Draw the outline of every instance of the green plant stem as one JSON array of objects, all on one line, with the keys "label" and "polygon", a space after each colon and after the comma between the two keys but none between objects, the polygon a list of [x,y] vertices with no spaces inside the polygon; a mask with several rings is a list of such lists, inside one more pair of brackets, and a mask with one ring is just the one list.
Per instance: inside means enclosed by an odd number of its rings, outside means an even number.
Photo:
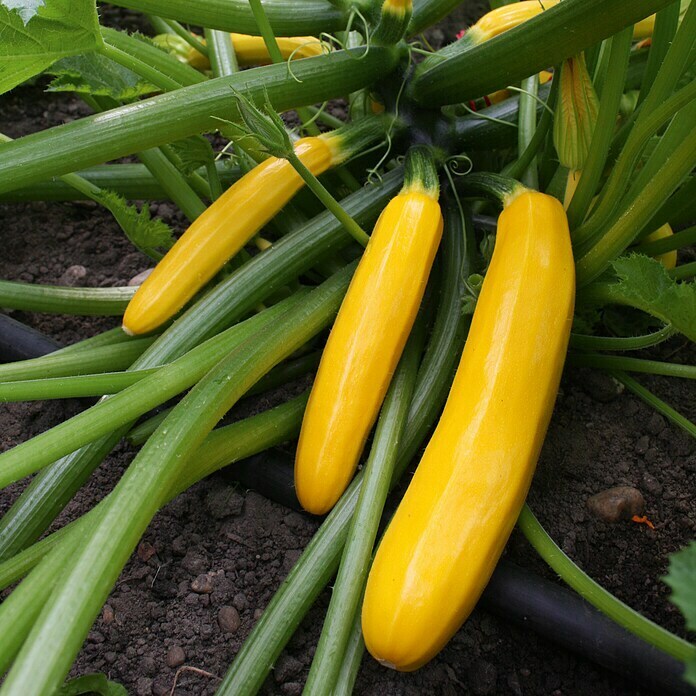
[{"label": "green plant stem", "polygon": [[212,73],[214,77],[219,77],[228,76],[238,72],[239,68],[235,50],[231,38],[230,33],[205,28],[205,34],[206,40],[209,51],[208,56],[210,60]]},{"label": "green plant stem", "polygon": [[154,86],[164,91],[176,90],[182,86],[180,83],[165,75],[155,68],[139,60],[130,54],[105,42],[100,50],[104,56],[129,69],[145,79]]},{"label": "green plant stem", "polygon": [[78,348],[79,344],[72,347],[37,358],[0,365],[0,389],[5,382],[24,380],[41,380],[49,378],[66,377],[122,370],[128,367],[155,341],[156,336],[144,338],[139,338],[108,345],[89,344],[82,349]]},{"label": "green plant stem", "polygon": [[652,87],[661,66],[677,30],[680,12],[680,2],[674,2],[657,13],[647,62],[640,89],[638,104],[642,103]]},{"label": "green plant stem", "polygon": [[91,316],[117,316],[122,314],[137,288],[131,287],[99,288],[80,288],[31,284],[12,281],[0,280],[0,307],[37,312]]},{"label": "green plant stem", "polygon": [[604,350],[617,351],[638,350],[656,345],[672,336],[676,333],[671,325],[665,325],[663,328],[655,332],[641,336],[631,337],[605,337],[571,333],[570,340],[570,347],[575,349],[588,350]]},{"label": "green plant stem", "polygon": [[394,375],[381,412],[367,464],[365,468],[360,492],[348,533],[332,595],[317,648],[303,692],[307,696],[331,696],[339,674],[355,617],[363,593],[378,528],[388,493],[414,386],[422,344],[422,324],[420,321],[406,348]]},{"label": "green plant stem", "polygon": [[336,218],[343,226],[348,233],[360,244],[365,247],[369,241],[369,236],[335,199],[331,194],[306,166],[302,162],[298,156],[293,152],[287,154],[288,159],[309,188],[317,197],[322,203]]},{"label": "green plant stem", "polygon": [[[518,138],[518,153],[524,153],[532,142],[537,125],[536,120],[536,100],[538,92],[538,77],[536,73],[522,80],[519,107]],[[539,185],[535,159],[532,159],[528,167],[520,172],[519,181],[529,188],[537,189]]]},{"label": "green plant stem", "polygon": [[187,182],[181,173],[160,148],[154,148],[139,152],[138,157],[160,183],[168,197],[175,203],[191,223],[206,210],[206,206],[199,196]]},{"label": "green plant stem", "polygon": [[568,354],[568,364],[583,367],[591,367],[611,371],[619,370],[691,379],[696,379],[696,366],[671,363],[621,356],[613,356],[597,354],[573,353]]},{"label": "green plant stem", "polygon": [[[183,477],[178,478],[174,487],[167,495],[166,503],[198,481],[224,467],[293,438],[298,434],[308,394],[305,393],[281,405],[211,432],[191,459]],[[5,671],[29,631],[34,620],[58,579],[57,573],[46,573],[46,563],[41,570],[27,578],[0,608],[0,624],[10,623],[14,629],[0,635],[0,674]],[[16,555],[0,564],[0,586],[4,588],[19,580],[36,567],[59,543],[62,549],[54,557],[64,566],[68,559],[64,552],[100,519],[108,501],[108,496],[89,512]],[[57,566],[49,563],[51,571]]]},{"label": "green plant stem", "polygon": [[696,658],[696,647],[662,628],[629,607],[619,600],[584,573],[554,542],[540,524],[526,503],[518,520],[517,525],[531,545],[548,565],[571,587],[581,596],[607,616],[624,628],[664,652],[682,661]]},{"label": "green plant stem", "polygon": [[353,619],[349,637],[332,696],[352,696],[354,693],[354,688],[365,650],[365,645],[362,634],[361,625],[361,613],[360,608],[363,602],[361,601]]},{"label": "green plant stem", "polygon": [[633,28],[629,26],[614,36],[609,41],[610,47],[604,87],[601,94],[597,118],[588,152],[578,184],[567,210],[570,230],[575,229],[584,219],[599,185],[605,166],[614,132],[616,120],[625,83],[631,47]]},{"label": "green plant stem", "polygon": [[[245,696],[257,693],[276,659],[304,615],[336,570],[357,500],[363,474],[359,473],[319,529],[251,632],[221,684],[217,696]],[[421,364],[397,463],[394,470],[393,483],[400,478],[441,409],[462,348],[469,321],[461,317],[461,278],[469,276],[473,270],[471,262],[476,247],[470,229],[464,236],[456,208],[448,204],[445,219],[442,259],[442,293],[430,341]]]},{"label": "green plant stem", "polygon": [[286,64],[263,66],[159,95],[20,138],[13,142],[0,145],[0,191],[5,191],[207,131],[215,131],[220,125],[219,119],[239,121],[239,113],[234,100],[230,98],[232,87],[260,104],[266,91],[274,108],[279,111],[324,101],[361,88],[386,75],[396,65],[402,48],[372,47],[366,56],[361,48],[356,51],[335,51],[330,54],[295,61],[293,72],[299,82],[288,80]]},{"label": "green plant stem", "polygon": [[676,227],[693,222],[696,218],[696,176],[691,175],[685,182],[673,195],[663,202],[646,227],[649,230],[654,230],[662,226],[663,224],[668,223]]},{"label": "green plant stem", "polygon": [[649,139],[681,110],[696,98],[696,81],[691,83],[675,93],[646,118],[637,123],[632,130],[606,183],[600,200],[585,223],[576,229],[573,236],[574,245],[579,248],[592,242],[609,224],[623,200],[623,196],[630,182],[631,173]]},{"label": "green plant stem", "polygon": [[[127,199],[138,199],[161,200],[169,198],[162,187],[142,163],[118,164],[100,165],[74,173],[76,175],[100,189],[107,188]],[[72,175],[67,173],[59,178],[49,180],[0,195],[0,203],[15,203],[31,201],[61,201],[84,200],[92,197],[67,183]],[[228,161],[222,160],[215,163],[218,176],[225,188],[240,177],[239,167],[229,165]]]},{"label": "green plant stem", "polygon": [[638,396],[646,403],[660,413],[671,422],[678,426],[691,436],[696,438],[696,425],[673,408],[656,396],[649,390],[633,378],[621,371],[616,371],[612,375],[631,391]]},{"label": "green plant stem", "polygon": [[[250,9],[248,0],[167,0],[166,4],[158,0],[118,0],[117,5],[150,14],[158,14],[182,22],[214,29],[257,35],[258,28],[253,14]],[[339,31],[345,28],[346,18],[344,11],[332,6],[324,0],[293,0],[293,3],[279,2],[266,3],[266,13],[276,36],[297,36]]]},{"label": "green plant stem", "polygon": [[550,65],[555,65],[669,4],[673,0],[635,0],[629,4],[622,0],[565,0],[524,23],[474,47],[459,43],[451,44],[428,58],[417,67],[408,90],[408,95],[425,108],[465,102],[491,92],[507,84],[515,84],[530,75],[538,73]]},{"label": "green plant stem", "polygon": [[686,264],[682,264],[668,271],[669,275],[676,280],[684,280],[693,277],[696,273],[696,262],[691,262]]},{"label": "green plant stem", "polygon": [[316,117],[328,126],[335,129],[345,126],[345,122],[329,113],[324,109],[312,106],[308,106],[308,110],[312,117]]},{"label": "green plant stem", "polygon": [[[553,111],[556,102],[560,81],[553,80],[546,101],[547,108],[542,108],[538,123],[524,150],[520,152],[519,157],[502,171],[505,175],[519,180],[523,173],[528,170],[545,141],[553,120]],[[538,114],[538,100],[531,100],[533,104],[535,121]]]},{"label": "green plant stem", "polygon": [[[666,198],[671,195],[696,164],[696,130],[692,129],[684,139],[681,147],[672,153],[653,178],[636,198],[632,200],[624,211],[594,246],[576,262],[576,273],[578,286],[582,287],[596,278],[606,269],[614,258],[630,245],[643,228],[651,213]],[[696,88],[696,80],[692,83]]]},{"label": "green plant stem", "polygon": [[288,307],[296,303],[304,293],[299,293],[210,339],[180,358],[159,369],[156,374],[147,377],[121,392],[81,413],[0,455],[0,488],[39,470],[57,459],[126,425],[139,416],[196,383],[226,354],[259,328],[278,318]]},{"label": "green plant stem", "polygon": [[655,256],[696,244],[696,225],[663,238],[652,241],[645,241],[638,245],[632,248],[632,251],[649,256]]},{"label": "green plant stem", "polygon": [[297,302],[275,321],[251,336],[223,359],[187,394],[138,454],[115,488],[99,522],[79,545],[23,645],[0,691],[5,696],[26,694],[28,688],[38,693],[50,692],[63,681],[96,615],[142,534],[186,467],[188,460],[222,416],[260,377],[330,323],[337,312],[355,267],[353,263]]},{"label": "green plant stem", "polygon": [[188,43],[193,48],[204,56],[209,57],[209,49],[207,45],[201,41],[200,41],[198,37],[181,25],[178,21],[171,19],[167,19],[163,22],[168,26],[172,33],[178,36]]},{"label": "green plant stem", "polygon": [[[129,35],[122,31],[101,27],[102,38],[108,47],[107,51],[117,51],[113,55],[113,59],[119,61],[128,68],[148,81],[166,91],[180,87],[205,82],[207,78],[198,71],[144,39]],[[150,75],[156,76],[160,75],[167,79],[160,83],[154,82],[150,79]],[[111,57],[110,53],[106,54]]]},{"label": "green plant stem", "polygon": [[[203,341],[221,332],[285,285],[296,281],[298,276],[314,266],[319,260],[345,247],[352,240],[330,212],[325,211],[299,229],[274,244],[272,250],[259,254],[215,287],[178,318],[133,365],[131,369],[145,369],[162,365],[181,356]],[[44,532],[59,512],[129,428],[124,427],[52,464],[35,477],[22,496],[3,517],[0,529],[0,556],[24,548]],[[347,197],[343,203],[351,215],[366,223],[373,222],[388,200],[397,193],[402,183],[403,171],[398,168],[382,177],[381,183],[363,189]]]}]

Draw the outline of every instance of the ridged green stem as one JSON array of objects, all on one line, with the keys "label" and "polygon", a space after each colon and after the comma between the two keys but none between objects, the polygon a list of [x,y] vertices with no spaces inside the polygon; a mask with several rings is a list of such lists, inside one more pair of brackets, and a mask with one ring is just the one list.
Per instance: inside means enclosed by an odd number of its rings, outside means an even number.
[{"label": "ridged green stem", "polygon": [[684,280],[693,277],[696,273],[696,262],[690,262],[692,263],[682,264],[669,271],[668,272],[671,277],[676,280]]},{"label": "ridged green stem", "polygon": [[525,504],[518,520],[517,525],[532,546],[547,564],[571,587],[581,596],[607,616],[625,629],[666,653],[682,661],[696,658],[696,647],[659,626],[629,607],[603,588],[580,569],[554,542],[538,521],[529,506]]},{"label": "ridged green stem", "polygon": [[571,352],[568,356],[568,364],[583,367],[589,367],[612,371],[618,370],[692,379],[696,379],[696,366],[620,356],[578,353]]},{"label": "ridged green stem", "polygon": [[674,335],[676,332],[671,325],[667,325],[655,332],[641,336],[631,337],[606,337],[571,333],[570,340],[570,347],[575,349],[588,350],[601,350],[618,351],[637,350],[647,348],[658,344]]},{"label": "ridged green stem", "polygon": [[0,146],[0,192],[13,189],[200,133],[220,128],[220,118],[237,122],[239,115],[235,100],[230,98],[231,89],[244,92],[246,96],[258,102],[267,94],[274,108],[279,111],[324,101],[362,88],[387,75],[396,64],[400,55],[400,48],[372,47],[369,53],[363,56],[364,50],[348,51],[335,51],[328,55],[304,59],[293,64],[293,72],[299,82],[289,79],[288,68],[285,64],[263,66],[159,95],[20,138],[15,141]]},{"label": "ridged green stem", "polygon": [[[519,106],[518,129],[518,152],[523,153],[532,141],[537,127],[536,114],[537,97],[539,84],[537,74],[535,73],[521,82],[521,89]],[[533,158],[528,167],[520,172],[519,181],[529,188],[538,189],[539,184],[536,163]]]},{"label": "ridged green stem", "polygon": [[632,251],[650,256],[655,256],[696,244],[696,225],[663,238],[652,241],[646,241],[632,248]]}]

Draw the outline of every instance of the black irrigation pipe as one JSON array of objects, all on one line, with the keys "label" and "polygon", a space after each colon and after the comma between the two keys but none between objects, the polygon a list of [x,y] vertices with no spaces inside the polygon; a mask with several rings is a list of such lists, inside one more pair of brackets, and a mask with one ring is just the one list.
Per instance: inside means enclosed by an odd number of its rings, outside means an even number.
[{"label": "black irrigation pipe", "polygon": [[[503,560],[498,565],[482,597],[482,605],[488,610],[511,622],[532,630],[552,642],[636,683],[657,693],[678,696],[696,696],[696,690],[681,679],[684,665],[620,627],[573,592]],[[291,509],[301,510],[294,488],[292,456],[280,449],[276,448],[236,463],[224,476],[229,479]],[[39,357],[60,347],[56,342],[41,333],[0,313],[0,361]],[[19,357],[8,358],[11,353]]]}]

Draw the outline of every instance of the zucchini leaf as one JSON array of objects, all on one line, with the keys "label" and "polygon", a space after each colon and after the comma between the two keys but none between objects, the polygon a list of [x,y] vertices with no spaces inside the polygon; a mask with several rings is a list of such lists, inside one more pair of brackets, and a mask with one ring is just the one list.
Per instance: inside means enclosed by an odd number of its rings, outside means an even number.
[{"label": "zucchini leaf", "polygon": [[118,683],[108,680],[105,674],[101,673],[94,673],[85,675],[72,679],[64,684],[55,694],[55,696],[80,696],[86,694],[97,694],[100,696],[128,696],[125,687]]},{"label": "zucchini leaf", "polygon": [[161,90],[149,83],[132,71],[97,53],[61,58],[46,71],[56,76],[46,90],[56,92],[68,91],[95,96],[107,96],[117,100],[129,101]]},{"label": "zucchini leaf", "polygon": [[578,298],[579,304],[587,306],[601,306],[609,304],[617,304],[630,306],[652,315],[663,322],[668,323],[691,340],[696,342],[696,282],[677,282],[671,278],[664,267],[655,259],[639,254],[635,254],[617,259],[612,264],[616,282],[608,282],[604,279],[591,284],[582,290]]},{"label": "zucchini leaf", "polygon": [[102,189],[99,193],[94,196],[94,200],[108,209],[112,214],[130,241],[143,253],[156,260],[160,259],[162,255],[159,250],[167,250],[175,243],[171,228],[159,218],[151,218],[148,206],[144,205],[139,209],[134,205],[129,205],[123,197],[110,190]]},{"label": "zucchini leaf", "polygon": [[214,158],[215,154],[209,141],[204,137],[199,135],[191,137],[171,143],[170,146],[178,160],[178,168],[183,174],[188,175],[192,174],[200,168],[208,165]]},{"label": "zucchini leaf", "polygon": [[[672,589],[670,601],[678,607],[685,618],[686,628],[691,631],[696,631],[696,540],[678,552],[671,555],[668,573],[662,580]],[[686,669],[683,678],[689,683],[696,686],[696,657],[686,662]]]},{"label": "zucchini leaf", "polygon": [[0,0],[0,95],[46,69],[55,61],[63,57],[97,50],[102,45],[95,0]]}]

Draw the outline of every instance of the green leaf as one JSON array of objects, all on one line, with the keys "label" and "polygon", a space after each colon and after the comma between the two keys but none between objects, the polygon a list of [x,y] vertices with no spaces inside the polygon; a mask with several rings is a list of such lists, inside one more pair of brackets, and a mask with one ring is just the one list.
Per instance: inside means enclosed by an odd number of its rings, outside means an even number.
[{"label": "green leaf", "polygon": [[178,159],[180,164],[179,168],[185,175],[189,175],[193,173],[198,169],[207,165],[215,156],[210,142],[204,136],[193,136],[186,139],[173,142],[170,145]]},{"label": "green leaf", "polygon": [[54,92],[69,91],[96,96],[107,96],[117,100],[133,100],[141,96],[161,91],[156,87],[150,84],[132,71],[97,53],[62,58],[51,66],[48,72],[56,76],[47,89]]},{"label": "green leaf", "polygon": [[95,0],[0,0],[0,95],[29,78],[43,71],[59,58],[97,50],[102,45]]},{"label": "green leaf", "polygon": [[127,691],[121,684],[108,680],[106,676],[102,673],[94,673],[81,676],[73,679],[65,683],[55,694],[55,696],[81,696],[84,694],[99,694],[99,696],[127,696]]},{"label": "green leaf", "polygon": [[579,301],[587,301],[594,306],[613,303],[631,306],[648,313],[666,323],[672,324],[674,328],[692,340],[696,342],[696,282],[677,282],[671,278],[664,267],[655,259],[639,254],[634,254],[616,259],[612,264],[618,282],[600,281],[587,286],[579,297]]},{"label": "green leaf", "polygon": [[168,225],[159,219],[151,219],[148,205],[144,205],[138,210],[137,206],[127,204],[121,196],[112,191],[103,189],[93,198],[110,211],[128,238],[140,251],[157,260],[162,257],[158,249],[168,250],[174,243],[174,238],[171,230]]},{"label": "green leaf", "polygon": [[[678,552],[671,555],[668,573],[663,579],[672,590],[670,601],[678,607],[685,618],[686,628],[691,631],[696,631],[696,540]],[[686,664],[684,679],[689,683],[696,686],[696,659],[691,659]]]}]

